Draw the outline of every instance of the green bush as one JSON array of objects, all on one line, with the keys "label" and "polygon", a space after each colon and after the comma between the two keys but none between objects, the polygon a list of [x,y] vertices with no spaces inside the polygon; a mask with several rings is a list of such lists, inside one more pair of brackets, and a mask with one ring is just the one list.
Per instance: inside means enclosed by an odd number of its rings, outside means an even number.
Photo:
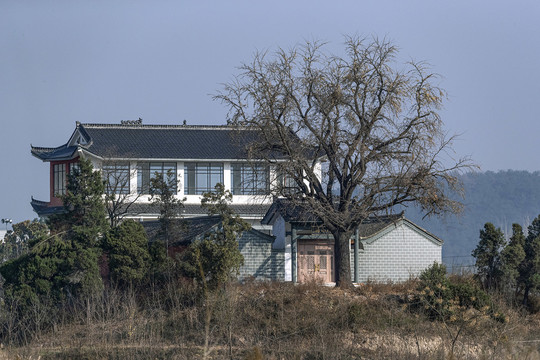
[{"label": "green bush", "polygon": [[437,319],[448,318],[451,314],[451,310],[452,302],[454,298],[451,284],[446,275],[446,267],[441,264],[435,263],[420,274],[420,283],[418,287],[417,301],[423,308],[425,313],[432,319]]},{"label": "green bush", "polygon": [[103,241],[103,248],[108,254],[110,274],[113,281],[121,285],[126,285],[141,281],[146,276],[149,267],[150,257],[148,249],[148,242],[145,230],[141,224],[136,222],[132,219],[128,219],[109,231]]},{"label": "green bush", "polygon": [[420,275],[420,283],[417,289],[418,293],[415,298],[415,303],[431,320],[454,321],[462,316],[467,310],[472,309],[476,310],[475,316],[488,316],[497,321],[501,322],[505,322],[505,315],[498,310],[490,296],[486,292],[479,288],[476,284],[469,281],[461,282],[453,282],[446,275],[446,267],[441,264],[434,263]]}]

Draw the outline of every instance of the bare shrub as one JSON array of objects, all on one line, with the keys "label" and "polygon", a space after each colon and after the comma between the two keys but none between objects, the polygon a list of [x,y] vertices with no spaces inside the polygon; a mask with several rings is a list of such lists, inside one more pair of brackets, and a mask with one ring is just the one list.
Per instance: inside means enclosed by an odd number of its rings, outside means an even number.
[{"label": "bare shrub", "polygon": [[[385,284],[369,283],[352,290],[325,287],[314,283],[299,285],[287,283],[251,282],[244,284],[231,283],[211,293],[211,312],[207,350],[209,359],[442,359],[524,358],[536,354],[536,342],[540,337],[540,316],[515,310],[497,298],[492,299],[509,318],[505,323],[499,322],[473,312],[463,312],[464,327],[457,322],[432,321],[429,317],[410,306],[418,285],[413,281],[404,284]],[[8,344],[9,335],[14,339],[6,350],[9,358],[98,358],[123,358],[136,359],[159,358],[184,359],[202,358],[205,343],[206,308],[198,284],[182,279],[172,279],[168,285],[129,289],[106,288],[101,296],[57,304],[58,320],[53,323],[46,321],[45,307],[36,309],[20,322],[11,317],[4,303],[0,309],[2,343]],[[455,343],[448,333],[461,332]]]}]

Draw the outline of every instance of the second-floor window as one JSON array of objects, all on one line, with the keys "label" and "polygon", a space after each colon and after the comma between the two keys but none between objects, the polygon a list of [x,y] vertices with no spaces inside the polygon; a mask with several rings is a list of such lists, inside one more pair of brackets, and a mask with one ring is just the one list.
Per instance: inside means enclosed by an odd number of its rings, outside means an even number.
[{"label": "second-floor window", "polygon": [[105,190],[107,194],[130,194],[130,172],[129,163],[125,162],[107,162],[103,164],[102,172],[102,176],[105,183]]},{"label": "second-floor window", "polygon": [[66,191],[66,164],[56,164],[54,165],[53,166],[53,192],[54,196],[65,195]]},{"label": "second-floor window", "polygon": [[137,168],[137,192],[140,194],[150,194],[150,180],[156,176],[161,177],[171,188],[176,195],[177,189],[177,168],[175,162],[151,162],[138,163]]},{"label": "second-floor window", "polygon": [[233,195],[264,195],[269,194],[270,189],[269,178],[269,169],[267,165],[259,164],[236,163],[231,165],[231,182]]},{"label": "second-floor window", "polygon": [[277,186],[279,195],[290,195],[297,194],[301,192],[301,190],[295,179],[292,175],[287,173],[283,171],[278,171],[278,181]]},{"label": "second-floor window", "polygon": [[186,195],[197,195],[214,190],[215,185],[218,183],[223,183],[223,163],[197,162],[199,163],[185,163],[185,183],[184,190]]}]

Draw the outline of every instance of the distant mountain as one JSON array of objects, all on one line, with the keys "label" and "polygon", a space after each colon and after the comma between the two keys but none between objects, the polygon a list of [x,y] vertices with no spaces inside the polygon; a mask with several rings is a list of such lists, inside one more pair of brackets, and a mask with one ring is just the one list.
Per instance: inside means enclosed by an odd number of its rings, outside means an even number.
[{"label": "distant mountain", "polygon": [[526,229],[533,219],[540,214],[540,172],[533,172],[508,170],[506,171],[477,173],[468,173],[461,176],[465,189],[464,210],[459,216],[447,215],[441,218],[435,217],[422,219],[423,215],[417,208],[406,208],[405,216],[445,241],[443,248],[443,261],[448,265],[471,265],[474,261],[470,254],[478,243],[480,230],[486,222],[491,222],[504,231],[508,238],[511,234],[511,225],[518,222]]}]

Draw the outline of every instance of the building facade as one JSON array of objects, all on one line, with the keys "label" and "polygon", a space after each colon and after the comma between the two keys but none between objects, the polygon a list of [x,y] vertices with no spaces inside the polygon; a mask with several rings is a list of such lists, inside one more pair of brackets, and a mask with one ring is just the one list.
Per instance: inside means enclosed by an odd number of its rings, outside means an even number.
[{"label": "building facade", "polygon": [[[150,200],[150,185],[152,177],[160,177],[173,188],[176,198],[184,201],[183,218],[192,220],[192,231],[184,238],[190,241],[216,225],[215,221],[204,217],[207,213],[200,207],[201,195],[220,183],[233,194],[231,208],[253,227],[239,238],[239,246],[246,262],[240,270],[241,279],[249,278],[301,282],[316,280],[331,284],[335,279],[333,239],[318,223],[291,208],[284,199],[275,199],[272,194],[277,185],[285,182],[286,178],[265,161],[259,161],[249,156],[250,145],[258,141],[258,131],[226,126],[146,125],[140,120],[124,121],[120,124],[82,124],[78,122],[72,135],[64,145],[52,148],[31,146],[31,154],[50,165],[50,197],[49,201],[33,199],[31,205],[41,218],[63,210],[61,196],[65,194],[68,175],[75,169],[80,158],[89,159],[97,170],[101,170],[107,194],[113,194],[116,202],[114,210],[120,218],[134,218],[151,228],[160,213]],[[377,281],[402,281],[414,276],[434,262],[441,262],[442,241],[400,215],[368,219],[361,225],[351,241],[351,263],[354,282]],[[275,162],[285,161],[277,154],[273,154]],[[322,170],[319,162],[318,171],[321,177]]]},{"label": "building facade", "polygon": [[38,215],[46,216],[62,209],[61,195],[65,194],[68,175],[81,157],[90,159],[95,169],[101,170],[106,186],[106,192],[115,194],[115,199],[121,202],[119,211],[125,211],[121,217],[134,218],[143,221],[157,219],[158,210],[150,205],[150,180],[156,176],[161,177],[174,188],[176,198],[184,200],[183,216],[187,218],[206,214],[200,207],[201,194],[213,190],[216,183],[222,183],[233,195],[232,206],[235,211],[259,230],[270,230],[259,223],[272,202],[271,187],[278,177],[273,168],[265,163],[248,159],[249,144],[257,140],[257,132],[228,126],[148,125],[144,125],[140,121],[125,121],[120,124],[82,124],[77,122],[74,132],[65,144],[54,148],[32,147],[31,154],[43,161],[50,163],[50,201],[32,199],[32,206]]},{"label": "building facade", "polygon": [[[358,226],[350,242],[350,257],[352,279],[354,283],[364,283],[368,281],[381,282],[402,282],[415,277],[435,262],[442,263],[442,240],[407,219],[402,214],[374,216],[367,219]],[[297,204],[293,205],[284,199],[277,199],[271,206],[261,223],[272,226],[272,233],[275,238],[273,247],[284,251],[284,280],[295,282],[318,281],[325,283],[335,283],[334,248],[334,239],[317,220]]]}]

